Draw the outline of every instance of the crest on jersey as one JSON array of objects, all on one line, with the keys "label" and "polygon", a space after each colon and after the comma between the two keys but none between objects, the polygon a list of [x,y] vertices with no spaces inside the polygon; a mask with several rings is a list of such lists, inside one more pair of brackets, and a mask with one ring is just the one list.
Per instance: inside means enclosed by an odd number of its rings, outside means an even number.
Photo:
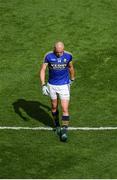
[{"label": "crest on jersey", "polygon": [[64,63],[66,63],[67,59],[64,58]]}]

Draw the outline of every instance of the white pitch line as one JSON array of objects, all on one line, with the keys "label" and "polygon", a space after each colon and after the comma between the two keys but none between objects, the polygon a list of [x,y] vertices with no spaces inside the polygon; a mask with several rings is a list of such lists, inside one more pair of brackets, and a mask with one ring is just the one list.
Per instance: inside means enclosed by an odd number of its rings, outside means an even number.
[{"label": "white pitch line", "polygon": [[[70,127],[67,129],[71,130],[75,130],[76,131],[77,130],[88,131],[92,131],[107,130],[117,130],[117,127]],[[12,127],[4,126],[0,126],[0,130],[6,130],[4,129],[13,130],[50,130],[50,131],[54,129],[50,127]]]}]

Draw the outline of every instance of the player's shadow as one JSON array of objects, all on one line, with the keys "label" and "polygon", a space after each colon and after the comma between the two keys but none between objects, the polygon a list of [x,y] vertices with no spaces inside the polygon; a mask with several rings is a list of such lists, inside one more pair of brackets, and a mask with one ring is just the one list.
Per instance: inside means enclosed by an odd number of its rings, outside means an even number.
[{"label": "player's shadow", "polygon": [[41,122],[42,123],[47,126],[53,127],[53,122],[51,117],[48,112],[49,111],[51,110],[49,106],[48,108],[48,106],[36,101],[31,101],[22,99],[18,99],[17,101],[12,104],[15,112],[16,113],[24,120],[27,121],[31,118],[28,117],[30,117]]}]

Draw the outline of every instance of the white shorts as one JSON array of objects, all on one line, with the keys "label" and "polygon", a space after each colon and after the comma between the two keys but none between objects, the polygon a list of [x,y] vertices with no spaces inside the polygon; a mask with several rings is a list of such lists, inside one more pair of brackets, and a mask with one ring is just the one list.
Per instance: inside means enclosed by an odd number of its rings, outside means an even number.
[{"label": "white shorts", "polygon": [[60,99],[63,100],[69,100],[70,98],[70,85],[69,84],[61,85],[53,85],[48,83],[47,85],[49,90],[50,96],[50,98],[54,100],[55,99],[57,99],[57,95],[59,95]]}]

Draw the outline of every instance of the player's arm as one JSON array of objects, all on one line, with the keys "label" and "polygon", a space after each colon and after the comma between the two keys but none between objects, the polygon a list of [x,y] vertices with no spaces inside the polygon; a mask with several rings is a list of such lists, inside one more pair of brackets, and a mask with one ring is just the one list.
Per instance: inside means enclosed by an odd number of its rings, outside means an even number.
[{"label": "player's arm", "polygon": [[72,61],[69,63],[69,68],[70,78],[72,82],[75,78],[75,72],[74,67]]},{"label": "player's arm", "polygon": [[45,78],[46,70],[48,63],[43,63],[40,70],[40,79],[42,87],[44,84],[45,86]]}]

